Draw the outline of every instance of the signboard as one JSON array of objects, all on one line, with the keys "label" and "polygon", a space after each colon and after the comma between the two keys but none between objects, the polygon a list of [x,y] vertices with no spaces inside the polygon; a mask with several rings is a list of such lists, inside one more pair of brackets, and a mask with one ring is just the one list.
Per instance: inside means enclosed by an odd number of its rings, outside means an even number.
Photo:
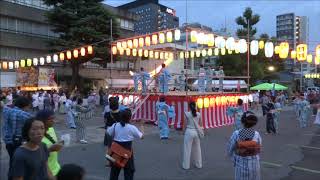
[{"label": "signboard", "polygon": [[175,16],[175,11],[173,9],[167,8],[166,11],[168,13]]},{"label": "signboard", "polygon": [[57,85],[55,81],[55,74],[54,69],[44,68],[39,68],[38,86],[39,87],[56,87]]},{"label": "signboard", "polygon": [[38,82],[38,70],[36,68],[32,67],[27,67],[25,68],[20,68],[16,70],[16,86],[23,87],[33,87],[37,86]]}]

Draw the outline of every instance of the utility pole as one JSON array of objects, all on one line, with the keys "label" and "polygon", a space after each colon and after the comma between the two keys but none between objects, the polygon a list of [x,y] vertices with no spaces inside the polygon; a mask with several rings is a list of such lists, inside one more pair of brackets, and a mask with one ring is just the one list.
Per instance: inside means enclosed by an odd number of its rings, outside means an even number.
[{"label": "utility pole", "polygon": [[247,76],[248,80],[247,87],[247,92],[249,92],[250,80],[250,63],[249,65],[250,61],[250,21],[248,18],[247,35],[247,42],[248,40],[247,45],[248,43],[247,48],[248,48],[247,51]]},{"label": "utility pole", "polygon": [[[110,87],[112,87],[112,79],[111,75],[112,73],[113,59],[113,55],[111,49],[110,51],[110,55],[111,65],[109,68],[109,73]],[[113,35],[113,30],[112,32],[113,27],[112,18],[110,20],[110,50],[112,47]]]}]

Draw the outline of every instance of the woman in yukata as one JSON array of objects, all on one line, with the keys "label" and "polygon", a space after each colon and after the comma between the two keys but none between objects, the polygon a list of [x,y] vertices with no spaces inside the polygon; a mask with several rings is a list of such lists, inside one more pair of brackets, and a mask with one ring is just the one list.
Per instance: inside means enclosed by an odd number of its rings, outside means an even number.
[{"label": "woman in yukata", "polygon": [[158,125],[160,132],[160,139],[168,139],[169,134],[168,117],[168,112],[170,108],[170,106],[166,104],[164,95],[163,97],[162,95],[159,100],[160,101],[156,103],[156,110],[158,117]]},{"label": "woman in yukata", "polygon": [[242,99],[238,99],[237,103],[237,107],[233,107],[231,106],[227,107],[227,115],[229,116],[233,116],[235,119],[234,126],[235,124],[234,129],[237,130],[238,130],[242,128],[241,118],[243,114],[244,110],[243,105],[243,101]]},{"label": "woman in yukata", "polygon": [[242,125],[243,123],[243,128],[239,130],[235,130],[230,138],[227,150],[228,155],[230,156],[233,162],[234,170],[234,180],[261,180],[260,167],[260,155],[259,157],[262,141],[261,137],[258,131],[255,131],[253,127],[257,124],[258,119],[252,112],[248,111],[243,114],[241,119]]}]

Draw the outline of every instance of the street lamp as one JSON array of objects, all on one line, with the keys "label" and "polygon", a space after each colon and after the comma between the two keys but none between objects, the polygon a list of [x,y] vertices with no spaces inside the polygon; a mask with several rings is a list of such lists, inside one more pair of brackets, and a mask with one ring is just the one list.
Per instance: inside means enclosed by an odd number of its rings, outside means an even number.
[{"label": "street lamp", "polygon": [[275,67],[274,66],[270,66],[266,69],[268,69],[268,71],[274,71],[275,69]]}]

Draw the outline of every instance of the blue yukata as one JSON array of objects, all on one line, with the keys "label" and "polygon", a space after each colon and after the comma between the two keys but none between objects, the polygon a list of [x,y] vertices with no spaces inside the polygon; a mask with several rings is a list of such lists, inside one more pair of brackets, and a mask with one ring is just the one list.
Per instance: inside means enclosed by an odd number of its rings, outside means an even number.
[{"label": "blue yukata", "polygon": [[160,132],[160,137],[161,139],[165,139],[168,138],[169,134],[168,117],[168,112],[170,108],[171,107],[164,102],[157,102],[156,106],[156,110],[158,117],[158,125]]},{"label": "blue yukata", "polygon": [[214,70],[210,69],[207,69],[206,74],[206,88],[208,92],[211,92],[212,90],[212,83],[213,77],[215,74],[214,75]]},{"label": "blue yukata", "polygon": [[299,115],[298,120],[299,118],[299,124],[301,128],[305,128],[307,125],[307,119],[309,118],[310,110],[310,103],[306,100],[302,100],[300,101],[299,101],[298,105]]},{"label": "blue yukata", "polygon": [[256,131],[250,128],[245,128],[243,129],[234,131],[229,141],[229,143],[227,148],[227,152],[229,156],[232,159],[234,168],[234,179],[237,180],[260,180],[261,178],[260,165],[260,159],[259,154],[251,156],[241,156],[236,154],[236,145],[239,140],[249,139],[253,141],[256,141],[261,147],[262,142],[260,134]]},{"label": "blue yukata", "polygon": [[198,84],[198,92],[200,93],[204,93],[205,91],[205,80],[206,78],[205,73],[206,73],[204,69],[202,68],[201,67],[199,71]]},{"label": "blue yukata", "polygon": [[150,78],[150,74],[144,71],[140,73],[140,77],[142,85],[142,92],[145,93],[147,92],[147,80],[151,79]]},{"label": "blue yukata", "polygon": [[138,92],[139,81],[140,79],[140,74],[138,73],[134,73],[133,77],[134,85],[134,91],[137,92]]},{"label": "blue yukata", "polygon": [[229,116],[233,116],[235,118],[234,127],[235,130],[238,130],[242,128],[241,118],[244,112],[243,106],[238,106],[236,107],[227,107],[227,115]]},{"label": "blue yukata", "polygon": [[183,74],[182,74],[178,76],[178,80],[179,86],[180,91],[185,91],[186,84],[185,79],[186,81],[186,76]]},{"label": "blue yukata", "polygon": [[66,123],[69,129],[70,128],[76,128],[74,115],[73,112],[73,103],[69,98],[66,102],[65,108],[66,108],[67,115],[66,116]]},{"label": "blue yukata", "polygon": [[276,102],[275,105],[274,120],[274,126],[276,130],[277,134],[279,131],[278,131],[279,129],[279,120],[280,112],[282,109],[282,107],[280,103],[278,102]]},{"label": "blue yukata", "polygon": [[169,90],[168,83],[171,79],[172,78],[168,70],[164,68],[163,68],[160,73],[158,78],[159,84],[159,89],[161,93],[167,93]]}]

